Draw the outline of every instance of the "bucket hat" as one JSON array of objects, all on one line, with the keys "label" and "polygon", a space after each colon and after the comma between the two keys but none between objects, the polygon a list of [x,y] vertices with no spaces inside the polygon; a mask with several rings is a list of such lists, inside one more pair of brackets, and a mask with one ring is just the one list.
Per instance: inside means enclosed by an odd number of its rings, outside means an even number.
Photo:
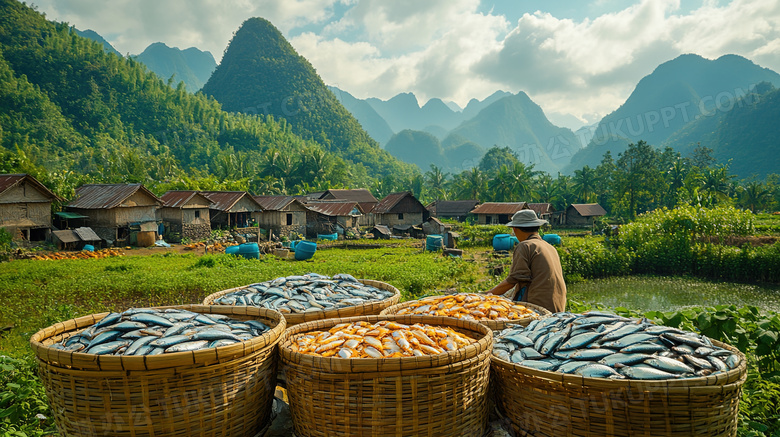
[{"label": "bucket hat", "polygon": [[523,209],[525,210],[520,210],[515,213],[512,218],[512,221],[506,224],[506,226],[513,227],[535,227],[543,225],[548,223],[547,220],[538,219],[534,211],[529,209]]}]

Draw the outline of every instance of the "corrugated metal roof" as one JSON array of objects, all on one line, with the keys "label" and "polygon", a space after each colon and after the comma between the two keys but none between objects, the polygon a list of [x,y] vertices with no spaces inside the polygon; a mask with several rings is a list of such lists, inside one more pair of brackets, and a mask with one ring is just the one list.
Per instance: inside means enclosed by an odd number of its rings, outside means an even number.
[{"label": "corrugated metal roof", "polygon": [[54,200],[63,201],[65,200],[59,197],[42,184],[35,178],[27,174],[2,174],[0,177],[0,195],[9,189],[25,181],[34,186],[43,193]]},{"label": "corrugated metal roof", "polygon": [[273,196],[264,196],[253,196],[254,200],[261,206],[264,211],[280,211],[286,207],[294,201],[298,201],[295,197],[291,196],[285,196],[281,195]]},{"label": "corrugated metal roof", "polygon": [[550,203],[527,203],[528,209],[533,210],[539,218],[543,214],[548,214],[554,212],[555,210]]},{"label": "corrugated metal roof", "polygon": [[220,211],[228,211],[245,196],[257,205],[257,211],[261,211],[262,209],[255,199],[245,191],[202,191],[201,194],[214,203],[210,208]]},{"label": "corrugated metal roof", "polygon": [[79,227],[73,231],[84,241],[100,241],[101,239],[94,231],[91,227]]},{"label": "corrugated metal roof", "polygon": [[74,230],[60,230],[54,231],[51,233],[64,243],[71,243],[81,241],[100,241],[101,239],[90,227],[82,227]]},{"label": "corrugated metal roof", "polygon": [[305,205],[310,210],[317,213],[332,217],[362,215],[363,211],[358,202],[352,201],[347,202],[331,201],[319,201],[315,202],[310,202]]},{"label": "corrugated metal roof", "polygon": [[162,195],[161,198],[164,207],[173,208],[181,208],[187,204],[191,199],[197,196],[203,197],[207,202],[212,202],[199,191],[187,190],[171,190]]},{"label": "corrugated metal roof", "polygon": [[476,207],[470,212],[474,214],[502,214],[511,215],[522,209],[529,209],[526,202],[513,203],[505,202],[486,202]]},{"label": "corrugated metal roof", "polygon": [[340,200],[350,200],[362,203],[371,202],[379,202],[367,189],[329,189],[323,193],[320,199],[326,199],[330,198]]},{"label": "corrugated metal roof", "polygon": [[62,242],[65,243],[72,243],[80,241],[80,237],[72,230],[58,230],[56,231],[52,231],[52,235]]},{"label": "corrugated metal roof", "polygon": [[60,211],[53,213],[57,216],[63,219],[79,219],[88,218],[90,217],[80,214],[71,212],[61,211]]},{"label": "corrugated metal roof", "polygon": [[400,201],[408,196],[415,200],[420,206],[421,210],[425,210],[425,208],[413,194],[408,191],[403,192],[398,192],[389,194],[379,201],[376,205],[371,212],[375,214],[385,214],[390,212]]},{"label": "corrugated metal roof", "polygon": [[580,215],[584,217],[597,216],[601,216],[606,215],[606,210],[598,204],[572,204],[571,207],[575,209]]},{"label": "corrugated metal roof", "polygon": [[431,203],[427,208],[433,214],[440,216],[464,216],[471,212],[479,202],[478,200],[458,200],[454,201],[442,200]]},{"label": "corrugated metal roof", "polygon": [[162,200],[155,195],[141,184],[138,183],[134,184],[86,184],[76,189],[76,198],[70,202],[67,206],[71,208],[88,209],[110,209],[118,206],[138,191],[141,191],[155,200],[157,203],[162,204]]}]

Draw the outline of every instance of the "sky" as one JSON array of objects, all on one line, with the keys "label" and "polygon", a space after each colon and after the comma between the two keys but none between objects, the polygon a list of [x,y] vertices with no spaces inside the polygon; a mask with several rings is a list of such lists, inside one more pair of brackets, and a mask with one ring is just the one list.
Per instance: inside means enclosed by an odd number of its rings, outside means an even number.
[{"label": "sky", "polygon": [[140,54],[150,43],[159,42],[182,49],[193,47],[211,52],[218,63],[234,32],[249,17],[264,17],[276,26],[299,53],[313,65],[326,84],[335,86],[359,98],[377,97],[386,100],[400,93],[413,92],[421,106],[434,97],[463,107],[473,98],[482,100],[498,90],[527,93],[555,124],[572,128],[594,123],[623,104],[639,81],[662,63],[691,52],[713,60],[725,54],[739,54],[759,65],[780,72],[780,0],[405,0],[35,0],[33,4],[51,20],[67,22],[81,30],[93,29],[124,54]]}]

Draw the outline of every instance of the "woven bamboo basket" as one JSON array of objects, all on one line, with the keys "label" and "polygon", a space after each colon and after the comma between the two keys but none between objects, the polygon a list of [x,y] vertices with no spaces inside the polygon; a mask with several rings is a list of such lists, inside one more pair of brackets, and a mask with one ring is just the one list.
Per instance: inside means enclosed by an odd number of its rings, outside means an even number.
[{"label": "woven bamboo basket", "polygon": [[75,353],[54,349],[49,346],[96,323],[110,313],[95,314],[66,321],[41,330],[32,336],[31,345],[38,359],[39,371],[48,396],[59,432],[64,436],[94,436],[98,435],[175,437],[194,436],[258,436],[269,426],[277,372],[277,345],[286,327],[285,319],[277,311],[248,307],[187,305],[175,307],[205,314],[223,314],[242,320],[258,320],[272,327],[270,331],[253,339],[216,348],[149,356],[121,356]]},{"label": "woven bamboo basket", "polygon": [[[477,321],[494,331],[502,330],[511,325],[517,325],[526,326],[537,317],[527,316],[516,320],[508,321],[486,320]],[[401,309],[406,308],[418,302],[416,300],[395,304],[385,309],[379,314],[384,315],[397,314]],[[535,311],[539,316],[539,318],[544,318],[550,316],[552,313],[544,307],[526,302],[517,302],[520,304]]]},{"label": "woven bamboo basket", "polygon": [[496,402],[509,419],[518,435],[549,436],[703,436],[735,436],[737,431],[739,396],[747,374],[745,357],[731,346],[714,341],[716,345],[739,353],[742,362],[736,369],[706,377],[654,381],[638,380],[614,380],[542,371],[507,362],[493,355],[491,367],[492,372],[491,389],[494,393]]},{"label": "woven bamboo basket", "polygon": [[[283,369],[287,378],[287,387],[295,434],[300,437],[331,436],[482,436],[487,420],[487,396],[490,359],[493,338],[491,330],[479,323],[447,318],[387,315],[320,320],[297,325],[287,330],[279,348]],[[332,328],[335,324],[359,321],[376,322],[380,320],[391,320],[406,324],[422,323],[453,328],[478,340],[470,345],[451,352],[430,356],[380,359],[362,358],[357,359],[325,358],[295,352],[290,348],[294,334]]]},{"label": "woven bamboo basket", "polygon": [[[377,315],[384,309],[397,303],[400,299],[400,293],[398,289],[387,283],[379,281],[366,279],[358,279],[362,283],[379,289],[391,291],[394,293],[391,297],[380,301],[371,301],[364,304],[329,310],[317,311],[312,311],[301,313],[287,313],[283,314],[286,320],[287,326],[290,327],[301,323],[324,319],[349,317],[367,315]],[[203,305],[214,305],[214,301],[218,298],[226,294],[243,289],[247,286],[243,286],[217,292],[205,297]]]}]

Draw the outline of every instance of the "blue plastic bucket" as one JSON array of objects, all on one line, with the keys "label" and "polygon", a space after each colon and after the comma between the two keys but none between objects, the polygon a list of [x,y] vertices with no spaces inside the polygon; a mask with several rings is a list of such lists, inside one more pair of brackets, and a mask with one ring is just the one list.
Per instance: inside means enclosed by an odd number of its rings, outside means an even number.
[{"label": "blue plastic bucket", "polygon": [[229,246],[225,248],[225,253],[227,254],[238,255],[239,251],[239,246],[237,245],[233,245],[235,246]]},{"label": "blue plastic bucket", "polygon": [[294,254],[296,260],[306,260],[312,258],[312,257],[316,251],[316,243],[309,241],[300,241],[296,246]]},{"label": "blue plastic bucket", "polygon": [[317,239],[321,240],[325,240],[334,241],[338,239],[338,233],[334,233],[330,234],[317,234]]},{"label": "blue plastic bucket", "polygon": [[237,254],[247,259],[259,259],[259,247],[257,243],[245,243],[238,246],[238,250]]},{"label": "blue plastic bucket", "polygon": [[499,251],[506,251],[510,250],[512,246],[511,237],[509,234],[496,234],[493,238],[492,242],[494,250]]},{"label": "blue plastic bucket", "polygon": [[431,251],[437,251],[442,249],[443,243],[443,239],[442,235],[435,234],[427,235],[426,242],[426,250]]},{"label": "blue plastic bucket", "polygon": [[84,251],[88,251],[92,252],[95,249],[93,245],[85,244],[82,250]]},{"label": "blue plastic bucket", "polygon": [[561,243],[561,237],[557,234],[546,234],[542,237],[544,241],[545,241],[552,245],[560,245]]}]

